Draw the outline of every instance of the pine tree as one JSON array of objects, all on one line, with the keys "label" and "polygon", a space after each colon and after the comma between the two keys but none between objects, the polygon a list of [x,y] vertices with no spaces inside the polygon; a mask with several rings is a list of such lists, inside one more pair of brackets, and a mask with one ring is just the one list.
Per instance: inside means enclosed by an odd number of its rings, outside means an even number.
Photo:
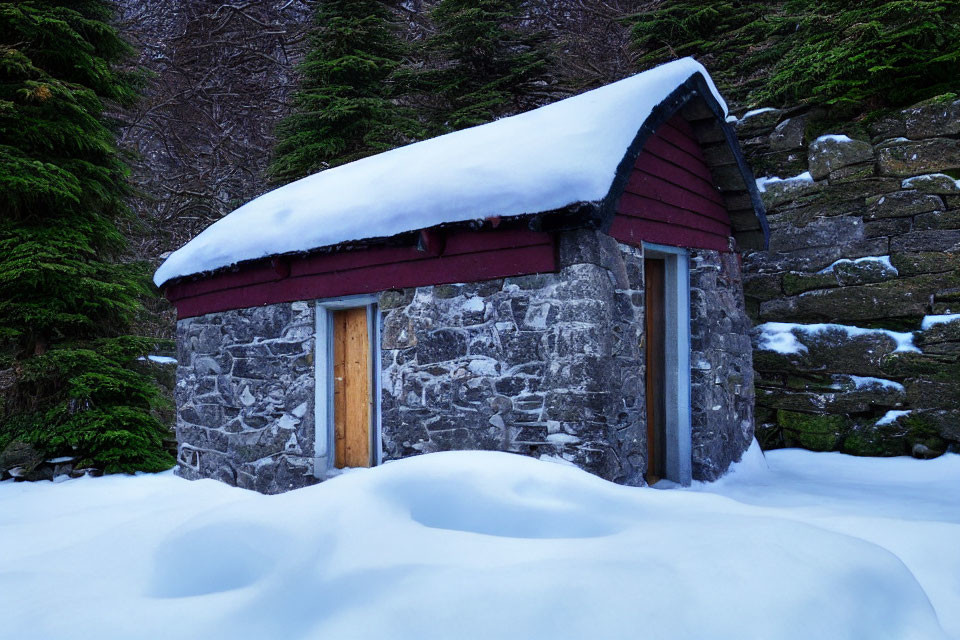
[{"label": "pine tree", "polygon": [[278,141],[269,174],[274,183],[285,183],[313,173],[395,147],[416,137],[416,122],[395,102],[396,86],[391,75],[401,66],[405,47],[398,35],[393,15],[382,2],[374,0],[322,0],[317,8],[310,50],[299,69],[300,76],[299,89],[293,97],[294,113],[282,121],[277,130]]},{"label": "pine tree", "polygon": [[546,46],[547,39],[544,33],[528,33],[521,29],[522,3],[518,0],[442,0],[430,14],[438,30],[428,43],[428,49],[435,51],[446,61],[442,68],[424,73],[420,81],[423,86],[441,98],[439,112],[431,117],[440,131],[460,129],[489,122],[499,117],[527,110],[538,105],[531,95],[545,82],[549,53]]},{"label": "pine tree", "polygon": [[129,335],[131,325],[142,311],[141,299],[150,293],[144,267],[118,263],[126,244],[115,223],[130,214],[124,202],[126,170],[115,147],[115,138],[104,117],[105,104],[129,104],[136,96],[134,78],[116,71],[113,65],[130,54],[130,48],[108,24],[112,13],[104,0],[22,0],[0,3],[0,369],[13,370],[15,382],[0,402],[0,449],[13,440],[26,441],[48,455],[78,456],[80,464],[114,472],[168,469],[174,461],[162,443],[169,432],[154,415],[163,402],[158,389],[137,361],[156,341]]}]

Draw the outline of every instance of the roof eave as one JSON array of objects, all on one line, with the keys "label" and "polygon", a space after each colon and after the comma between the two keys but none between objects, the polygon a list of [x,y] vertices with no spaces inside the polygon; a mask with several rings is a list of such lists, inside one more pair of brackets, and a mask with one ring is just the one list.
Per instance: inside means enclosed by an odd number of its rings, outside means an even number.
[{"label": "roof eave", "polygon": [[705,153],[715,184],[723,194],[731,220],[734,238],[738,249],[767,249],[769,242],[769,231],[765,209],[757,187],[754,175],[742,153],[735,131],[725,120],[726,115],[702,74],[696,73],[680,85],[655,107],[632,141],[618,167],[609,192],[600,204],[600,228],[607,231],[613,223],[618,202],[623,193],[637,159],[647,141],[658,128],[679,112],[690,122],[702,146],[709,146]]}]

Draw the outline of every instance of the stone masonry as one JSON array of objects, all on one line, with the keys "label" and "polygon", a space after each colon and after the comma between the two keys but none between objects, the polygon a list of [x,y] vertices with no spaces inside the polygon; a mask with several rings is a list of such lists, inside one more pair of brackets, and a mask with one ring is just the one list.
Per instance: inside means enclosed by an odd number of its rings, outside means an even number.
[{"label": "stone masonry", "polygon": [[[498,449],[540,457],[559,457],[610,480],[628,484],[642,484],[646,461],[643,348],[643,251],[619,244],[602,234],[579,232],[562,238],[560,273],[385,293],[380,299],[383,312],[383,420],[385,459],[450,449]],[[691,258],[691,324],[693,476],[698,480],[715,480],[746,450],[753,438],[753,380],[748,318],[743,303],[739,263],[736,255],[696,250]]]},{"label": "stone masonry", "polygon": [[[951,449],[960,451],[960,317],[950,318],[960,311],[960,138],[960,101],[951,95],[921,103],[865,126],[857,123],[834,125],[826,131],[816,112],[767,110],[736,123],[741,143],[757,175],[792,177],[809,170],[809,176],[766,183],[763,195],[771,228],[770,250],[745,256],[745,288],[749,311],[758,324],[781,322],[797,323],[791,331],[799,346],[793,354],[771,351],[760,329],[755,335],[759,440],[766,449],[794,445],[815,450],[838,450],[857,455],[912,455],[929,458]],[[917,349],[900,348],[890,331],[904,333]],[[921,324],[927,315],[941,316],[939,324]]]},{"label": "stone masonry", "polygon": [[642,252],[620,249],[612,238],[595,232],[571,233],[561,241],[560,272],[456,285],[445,285],[383,293],[380,305],[384,313],[382,346],[383,364],[382,421],[385,460],[450,449],[487,449],[561,458],[607,479],[631,485],[642,484],[645,460],[642,336],[643,307]]},{"label": "stone masonry", "polygon": [[314,345],[315,323],[314,305],[307,302],[296,302],[210,314],[178,321],[178,368],[175,395],[177,406],[178,474],[189,479],[211,478],[264,493],[277,493],[317,482],[314,476]]},{"label": "stone masonry", "polygon": [[711,482],[720,477],[732,463],[737,461],[752,442],[754,435],[754,378],[750,336],[751,322],[744,305],[740,260],[738,254],[694,249],[690,259],[691,303],[691,382],[693,479]]}]

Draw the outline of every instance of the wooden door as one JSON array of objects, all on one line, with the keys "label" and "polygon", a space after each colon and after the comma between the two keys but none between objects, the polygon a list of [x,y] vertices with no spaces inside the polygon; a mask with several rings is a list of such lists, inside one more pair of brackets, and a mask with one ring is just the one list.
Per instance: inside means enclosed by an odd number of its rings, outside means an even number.
[{"label": "wooden door", "polygon": [[665,396],[666,386],[665,357],[666,335],[665,296],[665,261],[661,259],[645,259],[644,264],[645,274],[646,390],[647,446],[647,465],[646,480],[649,485],[663,477],[665,469],[664,447],[666,420],[666,409]]},{"label": "wooden door", "polygon": [[334,416],[335,464],[336,468],[353,467],[367,467],[371,465],[371,409],[372,401],[371,388],[370,345],[366,307],[333,312],[334,372]]}]

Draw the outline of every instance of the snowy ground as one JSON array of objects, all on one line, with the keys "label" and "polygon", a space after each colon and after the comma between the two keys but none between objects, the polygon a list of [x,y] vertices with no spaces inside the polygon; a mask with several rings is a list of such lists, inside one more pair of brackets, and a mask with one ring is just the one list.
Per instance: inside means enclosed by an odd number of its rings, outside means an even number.
[{"label": "snowy ground", "polygon": [[470,452],[428,455],[345,475],[324,484],[270,498],[209,481],[187,482],[168,474],[71,480],[60,483],[0,483],[0,638],[590,638],[736,639],[763,638],[960,639],[960,455],[930,461],[855,458],[785,449],[768,455],[769,470],[756,451],[722,481],[685,490],[634,489],[612,485],[571,467],[506,454]]}]

